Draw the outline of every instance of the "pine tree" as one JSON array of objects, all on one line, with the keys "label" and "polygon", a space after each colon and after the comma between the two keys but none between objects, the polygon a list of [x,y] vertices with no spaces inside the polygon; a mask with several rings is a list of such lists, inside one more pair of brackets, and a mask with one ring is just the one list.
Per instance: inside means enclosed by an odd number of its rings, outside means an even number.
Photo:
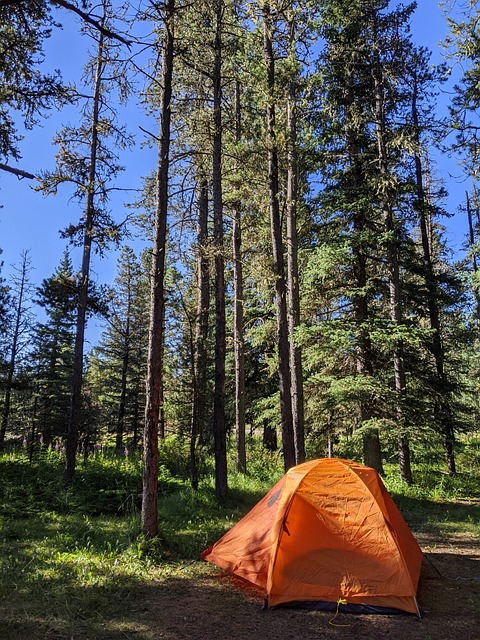
[{"label": "pine tree", "polygon": [[454,3],[450,0],[446,0],[443,5],[450,31],[445,43],[447,50],[447,57],[453,60],[460,69],[460,80],[456,83],[450,107],[450,119],[448,123],[448,130],[455,133],[455,141],[451,143],[451,148],[462,157],[467,175],[477,181],[479,173],[480,153],[479,149],[480,123],[478,115],[480,103],[480,88],[478,82],[480,67],[480,8],[477,3],[467,2]]},{"label": "pine tree", "polygon": [[295,465],[295,453],[291,391],[291,380],[289,356],[286,285],[284,259],[284,249],[280,211],[280,204],[279,167],[276,126],[275,91],[275,61],[272,36],[275,25],[269,2],[267,1],[262,4],[264,63],[265,61],[267,98],[266,111],[266,144],[268,156],[268,184],[270,217],[275,285],[276,316],[277,322],[278,364],[282,425],[282,441],[285,470]]},{"label": "pine tree", "polygon": [[433,68],[430,64],[430,54],[425,48],[412,48],[405,70],[406,74],[405,79],[410,87],[411,119],[411,135],[414,146],[415,184],[415,206],[418,216],[424,272],[424,278],[429,322],[432,333],[430,348],[435,364],[437,383],[437,399],[435,403],[435,417],[443,433],[449,471],[455,474],[454,435],[454,423],[451,409],[452,403],[450,384],[447,380],[446,369],[445,346],[442,334],[440,301],[442,296],[439,287],[439,275],[436,271],[433,248],[434,238],[431,231],[436,209],[426,181],[429,171],[428,163],[425,159],[425,137],[438,127],[432,112],[432,92],[437,89],[445,75],[445,67]]},{"label": "pine tree", "polygon": [[[1,270],[3,267],[3,261],[0,261],[0,337],[0,366],[3,370],[7,356],[7,346],[6,342],[8,323],[9,318],[8,311],[10,303],[9,294],[9,289],[4,278],[1,275]],[[3,250],[0,249],[0,256]]]},{"label": "pine tree", "polygon": [[214,262],[215,272],[215,376],[213,425],[215,453],[215,484],[217,497],[221,500],[225,499],[228,490],[227,475],[226,428],[225,420],[226,348],[225,273],[223,250],[224,246],[223,194],[222,181],[222,146],[223,132],[222,103],[223,57],[224,5],[223,0],[215,0],[215,24],[214,47],[212,78],[213,82],[213,124],[212,159],[212,190],[214,229],[213,241],[215,250]]},{"label": "pine tree", "polygon": [[124,245],[117,262],[117,274],[108,298],[109,313],[106,327],[97,346],[94,350],[89,363],[88,377],[100,396],[104,419],[104,427],[108,426],[109,430],[115,434],[115,450],[122,454],[126,444],[126,437],[130,436],[128,448],[137,447],[141,425],[140,417],[143,406],[143,382],[145,374],[148,316],[147,310],[148,304],[148,283],[141,264],[130,247]]},{"label": "pine tree", "polygon": [[[395,424],[400,471],[404,480],[411,481],[408,438],[419,416],[414,410],[422,401],[407,395],[407,372],[416,375],[415,353],[420,335],[426,340],[424,308],[413,305],[411,282],[418,270],[416,257],[412,259],[412,220],[410,195],[415,174],[414,164],[409,158],[419,146],[412,137],[411,114],[412,80],[407,75],[407,63],[411,63],[413,47],[408,28],[414,5],[400,6],[390,11],[386,2],[350,3],[348,7],[337,1],[322,6],[320,26],[327,45],[319,61],[321,111],[318,117],[318,153],[325,189],[319,194],[321,230],[318,240],[321,245],[308,271],[307,281],[324,279],[322,309],[327,325],[317,329],[328,355],[323,364],[324,395],[323,408],[328,425],[342,420],[344,425],[362,435],[365,462],[381,470],[380,427]],[[355,406],[355,420],[345,419],[344,406]],[[330,350],[340,356],[336,364],[330,360]],[[427,401],[423,406],[428,415]]]},{"label": "pine tree", "polygon": [[295,447],[295,457],[297,465],[305,461],[304,391],[303,382],[302,353],[295,336],[296,331],[300,324],[300,285],[298,261],[298,240],[299,178],[297,98],[299,81],[299,58],[297,52],[297,31],[305,25],[305,20],[299,25],[302,7],[293,3],[287,10],[286,26],[288,31],[288,76],[286,94],[286,145],[287,149],[286,224],[288,315],[293,428]]},{"label": "pine tree", "polygon": [[36,401],[35,417],[33,421],[34,429],[31,439],[32,450],[36,434],[43,436],[43,443],[47,446],[57,439],[65,442],[67,434],[73,364],[74,330],[78,295],[77,284],[69,252],[65,251],[62,261],[51,277],[43,280],[36,293],[36,303],[45,311],[47,318],[45,322],[36,325],[32,358],[35,363]]},{"label": "pine tree", "polygon": [[154,240],[150,279],[150,311],[147,365],[143,462],[142,530],[147,538],[154,538],[158,532],[158,515],[157,511],[158,491],[158,429],[163,383],[163,361],[165,306],[165,264],[168,204],[169,200],[168,185],[170,162],[171,112],[173,67],[174,63],[174,39],[176,15],[176,7],[175,0],[167,0],[163,20],[162,66],[159,84],[161,89],[160,102],[160,133],[158,143],[158,160],[155,187],[155,207]]},{"label": "pine tree", "polygon": [[[244,317],[244,290],[242,244],[242,203],[237,194],[232,204],[233,216],[233,228],[232,233],[233,255],[234,301],[233,339],[234,345],[235,373],[235,423],[236,445],[236,470],[240,473],[246,473],[247,469],[246,462],[246,427],[245,364]],[[240,80],[235,78],[235,115],[234,119],[235,125],[234,141],[236,146],[240,146],[242,133],[241,126],[241,93]],[[237,176],[239,172],[239,161],[235,162],[236,181],[232,186],[238,193],[241,187]]]},{"label": "pine tree", "polygon": [[45,112],[65,101],[67,94],[61,82],[59,72],[48,74],[42,73],[41,64],[44,58],[43,43],[50,35],[54,22],[49,5],[43,1],[29,0],[25,2],[5,2],[0,5],[0,169],[11,172],[21,177],[34,177],[23,169],[18,169],[9,165],[9,160],[19,161],[21,157],[19,145],[22,137],[18,130],[18,121],[20,116],[26,129],[31,129]]},{"label": "pine tree", "polygon": [[[113,93],[120,102],[128,93],[128,79],[123,72],[122,66],[118,64],[119,51],[109,43],[103,30],[89,33],[96,43],[96,53],[86,65],[84,82],[92,89],[92,98],[86,101],[83,111],[83,122],[79,127],[66,126],[55,139],[61,148],[57,156],[57,170],[43,175],[40,188],[46,193],[55,193],[61,183],[70,182],[75,185],[74,197],[85,204],[84,216],[79,224],[68,226],[63,235],[82,247],[82,262],[79,286],[71,404],[66,451],[65,482],[71,484],[75,470],[82,400],[82,388],[84,361],[84,339],[90,289],[90,271],[92,249],[102,251],[109,243],[119,241],[121,226],[113,221],[106,207],[110,185],[122,169],[117,154],[119,150],[129,145],[131,141],[124,128],[117,124],[115,110],[111,109],[108,98],[113,99]],[[101,25],[107,25],[112,19],[113,9],[107,0],[103,0]]]},{"label": "pine tree", "polygon": [[205,437],[207,418],[207,352],[210,294],[210,266],[208,228],[208,183],[206,179],[200,179],[200,183],[197,187],[197,253],[195,279],[196,302],[195,325],[193,330],[194,340],[192,347],[193,368],[192,377],[192,402],[190,448],[190,476],[192,488],[198,490],[198,468],[196,454],[197,444]]},{"label": "pine tree", "polygon": [[0,428],[0,451],[4,448],[6,433],[8,432],[14,379],[20,358],[28,349],[32,324],[32,285],[30,281],[30,273],[32,269],[31,262],[28,251],[22,251],[19,265],[14,267],[15,272],[12,278],[10,293],[12,302],[8,346],[8,359],[1,427]]}]

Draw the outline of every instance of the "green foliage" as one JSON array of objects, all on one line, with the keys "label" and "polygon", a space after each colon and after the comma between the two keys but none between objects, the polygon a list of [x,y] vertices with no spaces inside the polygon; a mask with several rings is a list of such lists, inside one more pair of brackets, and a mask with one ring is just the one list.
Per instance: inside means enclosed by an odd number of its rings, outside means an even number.
[{"label": "green foliage", "polygon": [[[29,517],[44,511],[66,514],[78,511],[90,515],[103,515],[136,514],[139,508],[141,497],[141,482],[140,461],[136,458],[127,457],[123,459],[114,455],[93,454],[85,461],[79,463],[78,471],[73,486],[66,488],[63,483],[63,455],[51,448],[41,448],[31,464],[26,453],[13,453],[2,460],[2,475],[3,499],[0,505],[0,514],[6,517]],[[163,486],[166,491],[170,477]]]},{"label": "green foliage", "polygon": [[30,129],[36,124],[39,116],[53,107],[65,102],[67,93],[61,82],[59,71],[44,76],[41,69],[44,57],[43,46],[44,40],[50,36],[51,28],[54,23],[48,3],[44,1],[29,0],[21,3],[11,2],[3,4],[0,8],[0,158],[4,160],[10,158],[17,160],[21,157],[18,144],[22,137],[18,131],[18,115],[22,118],[25,128]]}]

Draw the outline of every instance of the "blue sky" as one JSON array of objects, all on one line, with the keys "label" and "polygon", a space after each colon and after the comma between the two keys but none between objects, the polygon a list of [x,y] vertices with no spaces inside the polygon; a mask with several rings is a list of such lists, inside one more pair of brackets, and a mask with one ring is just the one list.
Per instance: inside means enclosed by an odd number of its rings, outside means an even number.
[{"label": "blue sky", "polygon": [[[32,264],[35,268],[31,276],[32,281],[37,284],[51,275],[61,260],[66,244],[59,236],[59,230],[71,222],[75,222],[82,216],[82,207],[74,201],[69,201],[68,187],[59,190],[58,195],[46,197],[33,191],[31,183],[27,180],[19,180],[14,176],[0,171],[0,234],[0,248],[4,250],[1,258],[4,262],[2,273],[7,279],[13,263],[18,263],[21,251],[29,250]],[[55,31],[46,48],[46,65],[61,68],[65,81],[78,81],[81,75],[86,49],[89,45],[88,38],[77,34],[75,17],[65,12],[60,16],[65,29]],[[25,138],[21,145],[23,158],[19,166],[34,173],[40,170],[53,168],[55,151],[52,141],[54,134],[62,125],[76,120],[75,108],[70,107],[59,113],[53,113],[34,130],[25,132]],[[441,53],[437,43],[445,37],[447,31],[446,20],[435,0],[419,0],[412,27],[413,35],[416,42],[433,50],[433,62],[441,62]],[[463,181],[456,161],[440,154],[432,158],[438,165],[438,176],[445,179],[450,195],[447,203],[448,209],[452,214],[464,198],[465,191],[470,186]],[[128,161],[129,170],[121,178],[122,186],[134,189],[140,187],[140,178],[155,167],[155,152],[146,148],[137,148],[134,158]],[[110,255],[105,259],[93,258],[93,271],[100,283],[111,283],[115,277],[116,257]],[[466,223],[458,215],[448,222],[448,242],[456,252],[460,249],[466,230]],[[114,201],[115,219],[122,219],[123,201],[128,196],[121,196]],[[439,101],[439,110],[445,110],[447,96],[440,96]],[[79,268],[79,253],[72,250],[75,270]],[[145,136],[137,129],[133,131],[139,143]],[[154,130],[156,124],[152,123],[149,127]]]},{"label": "blue sky", "polygon": [[[62,259],[67,244],[66,240],[60,238],[59,231],[71,223],[76,223],[83,214],[83,205],[71,199],[68,185],[61,185],[56,196],[46,196],[34,190],[36,182],[24,179],[20,180],[13,175],[0,171],[0,248],[2,252],[0,259],[4,264],[0,274],[8,280],[13,264],[19,264],[21,251],[28,250],[33,268],[31,279],[35,285],[52,274]],[[66,82],[75,82],[79,88],[87,51],[93,47],[90,37],[78,34],[78,19],[68,12],[62,12],[60,17],[63,28],[54,30],[45,47],[45,68],[49,70],[59,67]],[[36,172],[54,169],[56,148],[53,143],[54,134],[64,125],[78,123],[78,107],[70,106],[58,113],[53,111],[32,130],[24,132],[24,139],[20,146],[22,157],[18,167],[35,174]],[[128,170],[120,175],[119,185],[124,189],[140,189],[141,178],[149,173],[156,164],[156,150],[138,146],[131,156],[123,161]],[[112,283],[116,273],[117,252],[102,258],[92,255],[92,278],[103,285]],[[130,116],[135,122],[130,131],[135,134],[138,143],[145,141],[145,136],[138,128],[139,121],[146,129],[156,131],[156,122],[149,123],[139,110],[133,104],[130,108]],[[135,198],[134,191],[116,194],[112,199],[112,213],[115,220],[122,220],[126,213],[124,203]],[[80,269],[81,258],[80,249],[68,246],[75,271]],[[91,335],[96,335],[94,319],[91,323]]]}]

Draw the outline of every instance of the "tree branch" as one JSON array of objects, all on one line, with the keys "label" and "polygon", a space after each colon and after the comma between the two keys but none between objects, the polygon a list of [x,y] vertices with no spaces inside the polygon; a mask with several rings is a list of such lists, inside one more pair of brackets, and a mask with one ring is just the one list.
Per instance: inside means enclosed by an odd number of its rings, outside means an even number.
[{"label": "tree branch", "polygon": [[90,15],[77,7],[67,0],[50,0],[51,4],[59,6],[75,13],[87,23],[93,26],[106,36],[106,37],[115,39],[130,47],[131,41],[127,40],[122,36],[110,30],[102,25]]},{"label": "tree branch", "polygon": [[0,170],[2,170],[11,173],[15,175],[20,179],[26,178],[29,179],[35,179],[35,175],[17,168],[12,167],[8,165],[1,163],[0,164]]}]

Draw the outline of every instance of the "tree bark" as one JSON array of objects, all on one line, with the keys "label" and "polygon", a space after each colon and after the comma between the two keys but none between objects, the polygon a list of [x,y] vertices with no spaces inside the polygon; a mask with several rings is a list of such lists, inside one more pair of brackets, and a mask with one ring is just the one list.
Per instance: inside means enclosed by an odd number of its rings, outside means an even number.
[{"label": "tree bark", "polygon": [[146,396],[143,464],[142,531],[147,539],[154,538],[158,533],[158,462],[159,456],[158,439],[161,393],[163,377],[163,349],[165,308],[164,289],[166,238],[168,205],[168,190],[170,142],[172,85],[174,53],[174,30],[175,0],[166,0],[165,6],[163,56],[160,85],[162,89],[160,104],[160,130],[158,148],[158,161],[156,179],[156,202],[154,240],[150,279],[150,314],[147,365]]},{"label": "tree bark", "polygon": [[[233,218],[233,262],[234,284],[234,349],[235,371],[235,422],[236,444],[236,469],[238,473],[246,473],[247,468],[246,461],[246,437],[245,414],[245,368],[243,315],[243,279],[242,256],[242,223],[241,204],[238,198],[234,205]],[[241,139],[241,116],[240,93],[240,83],[236,79],[235,90],[235,140],[238,146]],[[240,184],[235,186],[239,188]]]},{"label": "tree bark", "polygon": [[295,465],[295,448],[293,427],[291,393],[291,380],[289,364],[289,347],[284,258],[284,252],[279,201],[279,177],[278,156],[275,126],[275,65],[272,40],[272,22],[269,2],[264,2],[262,6],[264,45],[264,58],[266,67],[268,99],[266,113],[266,131],[268,158],[268,181],[269,203],[275,285],[275,293],[279,373],[280,401],[282,428],[282,442],[285,471]]},{"label": "tree bark", "polygon": [[[64,472],[64,482],[68,485],[72,484],[75,471],[79,429],[81,419],[82,399],[83,371],[84,341],[89,284],[91,251],[93,238],[93,228],[95,212],[95,187],[97,170],[99,113],[102,87],[102,76],[105,65],[104,54],[104,35],[101,30],[99,34],[93,97],[89,167],[86,202],[81,275],[79,286],[72,379],[72,390],[66,444],[66,462]],[[105,18],[105,14],[102,19],[102,25]]]},{"label": "tree bark", "polygon": [[190,449],[190,475],[191,485],[194,490],[198,490],[198,470],[196,454],[197,442],[202,439],[205,427],[206,419],[207,365],[208,318],[210,299],[210,261],[208,255],[208,184],[206,179],[200,175],[197,200],[197,270],[195,334],[193,361],[193,383]]},{"label": "tree bark", "polygon": [[224,5],[222,0],[215,0],[215,31],[213,73],[213,142],[212,165],[212,191],[214,222],[215,272],[215,370],[213,427],[215,446],[215,485],[216,495],[219,500],[224,500],[228,491],[227,476],[225,408],[226,344],[225,291],[223,225],[222,177],[222,38]]},{"label": "tree bark", "polygon": [[0,451],[4,449],[5,443],[5,439],[8,428],[11,404],[11,395],[19,348],[19,343],[22,319],[24,311],[23,307],[24,303],[25,290],[27,285],[27,279],[29,262],[26,251],[22,253],[21,264],[19,269],[20,275],[17,303],[15,310],[15,319],[14,323],[10,356],[7,373],[6,386],[2,416],[2,422],[0,432]]},{"label": "tree bark", "polygon": [[[287,277],[288,299],[288,316],[292,412],[296,465],[305,461],[304,408],[304,400],[302,358],[301,348],[295,342],[295,332],[300,323],[300,291],[298,267],[297,205],[298,192],[297,133],[296,104],[296,79],[291,77],[287,87],[287,204],[286,208],[287,228]],[[295,56],[295,44],[294,21],[291,17],[289,23],[289,38],[290,54]]]},{"label": "tree bark", "polygon": [[[414,156],[415,163],[416,191],[421,235],[426,287],[430,326],[433,332],[431,348],[435,363],[441,395],[436,404],[436,413],[443,430],[448,469],[451,474],[455,474],[456,468],[454,449],[455,438],[451,410],[449,404],[449,394],[444,365],[444,350],[442,340],[439,308],[437,300],[438,293],[435,281],[434,267],[432,257],[431,242],[428,230],[428,204],[424,187],[423,168],[420,156],[417,151]],[[414,76],[412,90],[412,117],[415,142],[418,150],[420,147],[420,128],[417,105],[418,97],[418,85]],[[480,304],[476,308],[480,319]]]}]

